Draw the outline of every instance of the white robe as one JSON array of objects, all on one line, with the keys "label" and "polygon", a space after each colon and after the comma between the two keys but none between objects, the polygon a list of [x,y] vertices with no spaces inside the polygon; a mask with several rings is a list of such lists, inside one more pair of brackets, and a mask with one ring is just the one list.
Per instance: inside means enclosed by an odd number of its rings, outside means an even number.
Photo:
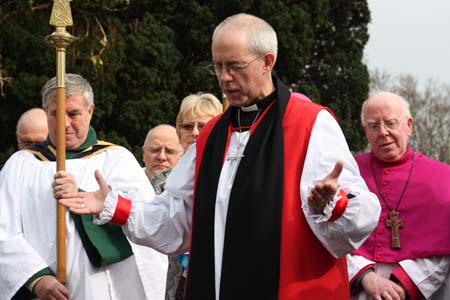
[{"label": "white robe", "polygon": [[[326,111],[320,111],[314,123],[302,174],[301,182],[299,182],[303,211],[312,230],[324,246],[335,257],[343,256],[361,245],[375,227],[380,213],[380,205],[375,195],[370,192],[361,176],[357,165],[348,147],[341,129],[333,117]],[[189,232],[191,220],[196,150],[193,144],[177,164],[167,179],[165,192],[157,196],[150,205],[139,201],[146,199],[132,193],[127,194],[133,200],[131,213],[124,229],[128,237],[139,244],[145,244],[165,253],[172,254],[182,253],[189,250]],[[354,198],[350,199],[346,210],[342,216],[333,222],[327,222],[335,205],[336,199],[325,209],[326,215],[312,213],[306,204],[306,199],[316,180],[324,178],[334,167],[338,160],[344,161],[344,169],[339,180],[340,186],[347,193],[354,194]],[[216,295],[219,295],[221,269],[226,217],[230,192],[240,160],[224,160],[217,191],[215,213],[215,265]],[[113,191],[108,194],[105,204],[105,208],[96,222],[100,224],[110,221],[117,205],[117,194]],[[239,142],[246,144],[248,140],[248,132],[233,132],[227,154],[234,155]]]},{"label": "white robe", "polygon": [[[348,254],[347,257],[349,276],[350,281],[362,269],[369,265],[374,265],[375,271],[385,278],[389,278],[393,270],[400,265],[420,291],[426,297],[423,299],[438,300],[450,300],[450,278],[449,274],[450,262],[450,256],[436,256],[424,258],[410,259],[401,261],[397,264],[380,263],[376,263],[361,256]],[[374,300],[363,290],[351,298],[353,300]]]},{"label": "white robe", "polygon": [[[37,272],[48,266],[56,273],[56,202],[52,194],[52,184],[56,166],[56,162],[40,161],[27,151],[20,151],[11,156],[3,168],[0,177],[0,300],[7,300]],[[93,299],[97,300],[164,299],[168,257],[149,248],[132,244],[134,255],[120,262],[101,268],[94,268],[89,261],[71,217],[66,213],[67,231],[67,285],[72,300],[82,300]],[[136,194],[146,195],[144,201],[150,201],[154,193],[151,185],[132,154],[124,148],[116,146],[87,159],[74,159],[66,161],[66,170],[75,176],[79,188],[88,191],[98,190],[98,186],[93,173],[98,169],[112,187],[119,191],[131,190]]]}]

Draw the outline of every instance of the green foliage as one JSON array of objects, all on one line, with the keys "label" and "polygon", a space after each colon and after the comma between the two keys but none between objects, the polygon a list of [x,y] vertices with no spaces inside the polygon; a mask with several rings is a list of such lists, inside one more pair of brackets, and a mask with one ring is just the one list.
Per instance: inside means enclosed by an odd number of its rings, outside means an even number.
[{"label": "green foliage", "polygon": [[[368,92],[368,73],[362,61],[363,48],[368,38],[367,29],[369,14],[366,1],[289,0],[231,0],[227,1],[161,0],[86,0],[71,2],[74,26],[66,29],[79,39],[70,45],[67,52],[67,72],[80,73],[90,81],[94,88],[96,105],[93,124],[101,138],[128,147],[139,159],[142,153],[141,147],[148,128],[161,123],[174,124],[180,101],[188,94],[200,91],[211,92],[220,98],[221,92],[214,76],[209,75],[205,68],[211,61],[210,47],[211,35],[216,25],[225,18],[239,12],[252,13],[265,19],[278,31],[279,51],[275,72],[284,82],[318,102],[331,107],[336,114],[352,149],[359,150],[364,145],[359,123],[359,109]],[[29,1],[24,0],[0,2],[0,81],[3,93],[0,97],[0,120],[7,130],[3,130],[0,148],[0,163],[10,155],[15,144],[15,124],[20,114],[28,108],[40,106],[40,89],[47,80],[55,75],[55,51],[44,42],[45,36],[55,31],[48,23],[53,2],[49,0]]]}]

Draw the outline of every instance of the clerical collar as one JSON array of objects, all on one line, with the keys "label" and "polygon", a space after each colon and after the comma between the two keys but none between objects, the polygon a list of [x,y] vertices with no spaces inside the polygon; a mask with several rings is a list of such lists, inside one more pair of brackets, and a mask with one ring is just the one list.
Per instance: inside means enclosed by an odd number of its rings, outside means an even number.
[{"label": "clerical collar", "polygon": [[[241,127],[245,126],[246,127],[250,126],[254,122],[259,110],[262,111],[269,106],[272,102],[276,100],[277,93],[275,89],[272,93],[260,100],[256,103],[246,107],[232,107],[232,112],[231,110],[232,115],[231,119],[232,121],[232,125],[235,129],[239,127],[237,115],[239,109],[241,110],[240,115],[240,125]],[[258,118],[263,114],[259,113]]]},{"label": "clerical collar", "polygon": [[259,109],[257,105],[258,104],[254,104],[246,107],[241,107],[241,110],[244,112],[258,111]]},{"label": "clerical collar", "polygon": [[247,112],[254,111],[263,110],[271,103],[276,99],[277,93],[275,89],[273,92],[257,102],[257,103],[254,104],[246,107],[241,107],[242,112]]}]

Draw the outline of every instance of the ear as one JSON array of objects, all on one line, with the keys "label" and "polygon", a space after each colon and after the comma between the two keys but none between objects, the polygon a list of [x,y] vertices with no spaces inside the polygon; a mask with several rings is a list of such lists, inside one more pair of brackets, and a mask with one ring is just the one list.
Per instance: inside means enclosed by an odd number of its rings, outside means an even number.
[{"label": "ear", "polygon": [[95,105],[93,104],[89,107],[88,112],[90,116],[90,118],[92,118],[94,110]]},{"label": "ear", "polygon": [[411,136],[413,129],[413,121],[412,117],[408,117],[407,121],[407,125],[409,130],[408,136]]},{"label": "ear", "polygon": [[273,53],[266,53],[263,57],[264,64],[264,68],[263,66],[265,72],[271,72],[272,68],[273,69],[275,61],[275,57]]}]

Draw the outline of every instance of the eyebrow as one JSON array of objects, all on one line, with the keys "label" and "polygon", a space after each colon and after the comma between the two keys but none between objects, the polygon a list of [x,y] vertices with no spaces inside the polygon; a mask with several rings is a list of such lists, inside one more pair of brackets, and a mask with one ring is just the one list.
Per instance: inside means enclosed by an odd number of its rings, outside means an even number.
[{"label": "eyebrow", "polygon": [[162,149],[162,148],[166,148],[170,150],[177,150],[175,145],[174,147],[165,145],[159,146],[150,146],[152,145],[149,146],[147,147],[153,150]]},{"label": "eyebrow", "polygon": [[[226,60],[225,65],[230,64],[240,64],[242,63],[237,60],[229,60],[231,61],[227,61]],[[224,65],[221,63],[219,64],[218,62],[214,61],[212,62],[216,65]]]}]

